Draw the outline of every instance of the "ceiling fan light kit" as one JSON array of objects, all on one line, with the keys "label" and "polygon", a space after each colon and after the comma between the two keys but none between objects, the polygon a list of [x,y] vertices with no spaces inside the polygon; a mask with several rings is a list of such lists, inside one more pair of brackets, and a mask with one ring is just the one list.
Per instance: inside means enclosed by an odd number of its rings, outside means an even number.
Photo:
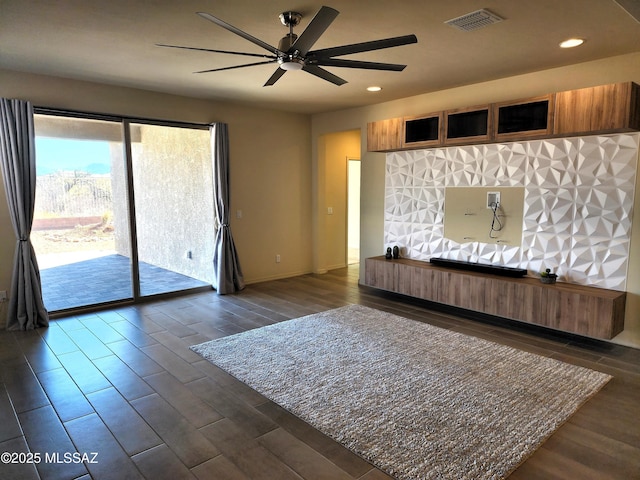
[{"label": "ceiling fan light kit", "polygon": [[245,32],[210,14],[203,12],[197,12],[198,15],[268,51],[270,55],[161,44],[155,45],[164,47],[257,57],[267,60],[252,63],[200,71],[195,73],[203,73],[234,69],[271,63],[278,63],[278,68],[263,86],[272,86],[288,71],[302,70],[338,86],[348,82],[321,67],[338,67],[387,71],[402,71],[407,65],[339,59],[335,57],[389,48],[417,43],[416,35],[408,35],[317,50],[310,49],[340,13],[334,9],[323,5],[306,28],[299,36],[293,33],[293,28],[299,24],[302,18],[300,13],[292,11],[283,12],[278,16],[283,25],[289,27],[289,33],[279,41],[277,48]]},{"label": "ceiling fan light kit", "polygon": [[279,66],[282,70],[289,71],[295,71],[302,70],[304,66],[304,59],[294,57],[289,59],[278,59]]}]

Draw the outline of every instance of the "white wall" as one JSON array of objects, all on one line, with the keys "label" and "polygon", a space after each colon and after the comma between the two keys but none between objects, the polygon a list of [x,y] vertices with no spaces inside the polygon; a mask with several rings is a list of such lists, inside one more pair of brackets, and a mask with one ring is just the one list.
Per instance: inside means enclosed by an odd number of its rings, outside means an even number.
[{"label": "white wall", "polygon": [[[427,260],[433,256],[467,261],[490,263],[527,269],[533,275],[550,268],[559,275],[559,281],[626,291],[632,215],[640,133],[529,141],[387,153],[386,172],[384,237],[386,246],[398,245],[408,258]],[[521,237],[508,244],[485,240],[459,243],[444,235],[445,211],[445,190],[449,187],[524,187],[524,217],[517,230]]]}]

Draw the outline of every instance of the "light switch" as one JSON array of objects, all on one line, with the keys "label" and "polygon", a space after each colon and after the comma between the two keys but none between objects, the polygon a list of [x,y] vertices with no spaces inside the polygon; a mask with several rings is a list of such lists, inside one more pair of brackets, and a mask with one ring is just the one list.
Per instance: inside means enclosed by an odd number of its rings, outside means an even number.
[{"label": "light switch", "polygon": [[328,212],[327,210],[328,215],[333,215],[333,207],[328,207]]}]

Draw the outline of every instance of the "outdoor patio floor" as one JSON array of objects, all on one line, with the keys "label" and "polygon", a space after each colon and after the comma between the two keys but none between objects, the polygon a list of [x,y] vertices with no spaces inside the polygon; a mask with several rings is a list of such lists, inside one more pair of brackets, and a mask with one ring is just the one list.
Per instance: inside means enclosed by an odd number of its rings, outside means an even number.
[{"label": "outdoor patio floor", "polygon": [[[132,298],[132,290],[130,258],[120,255],[114,254],[41,270],[44,305],[50,312]],[[146,263],[139,262],[141,295],[146,296],[206,286],[211,286],[208,283]]]}]

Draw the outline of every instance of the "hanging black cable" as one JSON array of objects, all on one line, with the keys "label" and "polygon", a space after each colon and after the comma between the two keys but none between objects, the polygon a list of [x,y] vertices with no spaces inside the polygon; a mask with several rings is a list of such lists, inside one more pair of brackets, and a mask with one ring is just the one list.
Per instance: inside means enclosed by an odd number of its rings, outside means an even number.
[{"label": "hanging black cable", "polygon": [[[493,236],[493,232],[502,230],[503,226],[502,222],[501,222],[497,213],[499,207],[499,203],[493,202],[490,204],[493,214],[489,235],[490,238],[498,238]],[[496,227],[497,224],[497,229]]]}]

